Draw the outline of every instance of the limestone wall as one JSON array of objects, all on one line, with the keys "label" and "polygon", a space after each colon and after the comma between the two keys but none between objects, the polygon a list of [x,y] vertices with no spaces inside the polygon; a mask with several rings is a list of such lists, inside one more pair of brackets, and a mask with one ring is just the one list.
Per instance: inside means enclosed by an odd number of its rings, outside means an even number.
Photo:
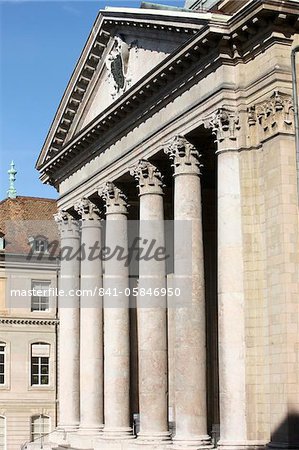
[{"label": "limestone wall", "polygon": [[269,349],[268,328],[268,303],[266,278],[265,227],[264,175],[263,177],[264,164],[262,149],[241,152],[240,156],[243,223],[244,267],[245,313],[246,341],[246,386],[248,439],[269,440],[269,376],[268,353]]},{"label": "limestone wall", "polygon": [[299,317],[298,304],[299,287],[298,276],[298,212],[296,186],[296,172],[294,140],[292,136],[278,135],[264,142],[262,148],[242,152],[240,157],[241,165],[244,250],[244,267],[246,310],[246,382],[247,386],[248,438],[265,440],[276,439],[276,430],[286,438],[289,426],[287,417],[293,411],[299,412],[298,391],[298,321]]}]

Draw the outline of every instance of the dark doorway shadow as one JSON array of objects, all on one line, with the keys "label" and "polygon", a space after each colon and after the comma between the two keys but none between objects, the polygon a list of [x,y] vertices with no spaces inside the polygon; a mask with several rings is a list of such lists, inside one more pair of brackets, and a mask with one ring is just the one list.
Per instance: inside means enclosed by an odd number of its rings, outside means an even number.
[{"label": "dark doorway shadow", "polygon": [[274,449],[288,449],[299,450],[299,414],[294,412],[290,412],[277,428],[271,435],[271,441],[267,444],[267,448]]}]

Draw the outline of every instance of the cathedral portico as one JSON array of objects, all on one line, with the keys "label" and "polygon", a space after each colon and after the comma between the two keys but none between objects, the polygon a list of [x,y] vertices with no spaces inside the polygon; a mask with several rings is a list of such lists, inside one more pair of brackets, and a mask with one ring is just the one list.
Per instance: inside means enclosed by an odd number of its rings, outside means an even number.
[{"label": "cathedral portico", "polygon": [[[171,181],[171,165],[174,158],[176,193],[174,198],[175,218],[179,223],[178,234],[182,228],[182,223],[187,220],[192,222],[193,262],[194,272],[186,275],[193,287],[189,290],[190,298],[183,299],[183,306],[176,311],[176,329],[179,336],[175,346],[175,393],[171,403],[177,405],[177,430],[182,430],[177,436],[176,448],[210,448],[210,439],[207,434],[206,375],[205,300],[203,274],[202,224],[200,212],[201,198],[199,152],[185,138],[178,136],[163,145],[167,157],[158,152],[156,161],[165,173],[165,178],[154,164],[146,160],[140,160],[130,169],[131,179],[107,181],[91,197],[94,203],[86,198],[74,204],[73,214],[81,216],[81,249],[84,243],[84,254],[81,258],[81,288],[103,287],[103,342],[101,341],[102,299],[97,297],[91,299],[81,297],[80,320],[80,400],[80,429],[78,434],[67,433],[68,438],[75,446],[84,436],[84,446],[95,445],[105,447],[133,437],[130,404],[130,330],[129,297],[123,293],[130,288],[128,266],[116,257],[109,258],[102,263],[100,258],[85,259],[89,248],[94,247],[94,242],[103,242],[100,236],[102,227],[99,215],[106,215],[104,244],[107,249],[122,248],[125,254],[128,248],[128,214],[126,188],[131,195],[135,177],[137,196],[131,199],[134,204],[138,203],[139,236],[142,241],[155,243],[156,248],[165,248],[164,209],[164,180]],[[170,445],[170,433],[168,429],[169,413],[169,365],[167,321],[167,299],[163,291],[167,290],[166,264],[164,260],[141,261],[138,272],[138,289],[163,292],[161,296],[138,297],[137,304],[138,395],[140,430],[137,435],[136,445]],[[202,343],[201,358],[186,360],[187,349],[194,344],[193,352],[198,353],[198,342]],[[193,304],[199,297],[199,315],[192,318]],[[190,236],[186,235],[186,242],[179,237],[178,242],[190,251],[192,243],[188,244]],[[116,290],[123,294],[115,299],[108,294],[109,290]],[[103,407],[104,428],[101,427],[101,407]],[[168,185],[167,204],[170,200],[169,195],[172,188]],[[124,442],[121,448],[128,448],[129,443]],[[203,378],[199,385],[196,381],[198,376]],[[95,416],[99,418],[97,427],[94,421]],[[102,378],[94,375],[99,373],[101,367]],[[201,277],[196,276],[201,266]],[[100,392],[102,381],[105,389]],[[200,406],[195,417],[196,405]],[[117,184],[123,186],[123,190],[118,189]],[[194,196],[198,206],[194,208]]]},{"label": "cathedral portico", "polygon": [[[295,18],[298,7],[292,0],[282,3],[262,1],[248,3],[233,14],[202,13],[199,18],[166,12],[138,13],[138,32],[132,34],[133,11],[103,13],[97,27],[98,45],[105,46],[99,65],[94,62],[94,76],[76,111],[68,136],[57,153],[47,142],[38,162],[42,177],[56,186],[60,193],[62,243],[87,250],[97,241],[98,257],[61,262],[61,286],[68,289],[78,286],[100,292],[91,299],[75,297],[67,309],[60,298],[61,367],[59,387],[60,428],[66,432],[64,442],[82,448],[129,450],[133,448],[192,450],[216,447],[226,450],[265,449],[267,443],[278,448],[299,448],[297,436],[287,427],[291,406],[298,415],[298,372],[294,361],[298,327],[296,299],[298,292],[298,197],[296,189],[294,123],[288,56],[298,29]],[[154,52],[155,65],[138,78],[130,75],[134,66],[145,64],[146,52]],[[176,42],[181,41],[176,51],[167,44],[173,35],[172,20],[177,22]],[[152,35],[153,20],[156,30],[165,41],[159,46]],[[184,23],[188,20],[189,26],[184,40]],[[62,105],[58,113],[65,118],[66,111]],[[173,298],[174,289],[181,289],[178,298]],[[153,257],[146,257],[150,245]],[[128,20],[118,20],[122,13]],[[82,55],[81,67],[87,62]],[[58,130],[51,129],[52,138]],[[111,23],[104,22],[107,14]]]}]

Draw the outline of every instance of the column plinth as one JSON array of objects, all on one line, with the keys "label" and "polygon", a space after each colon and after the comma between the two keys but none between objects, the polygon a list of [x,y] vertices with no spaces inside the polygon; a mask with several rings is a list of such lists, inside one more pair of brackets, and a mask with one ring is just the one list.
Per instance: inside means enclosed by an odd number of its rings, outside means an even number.
[{"label": "column plinth", "polygon": [[[88,200],[84,198],[74,207],[81,217],[81,244],[85,251],[84,257],[81,262],[81,282],[80,287],[81,291],[80,312],[80,426],[79,433],[85,435],[93,435],[99,433],[103,427],[103,347],[102,306],[102,298],[99,294],[99,290],[102,286],[102,263],[100,255],[101,241],[101,223],[98,208]],[[95,249],[91,255],[90,249]]]},{"label": "column plinth", "polygon": [[[103,439],[123,440],[133,438],[130,416],[130,355],[129,316],[129,296],[125,294],[129,287],[129,268],[125,260],[121,260],[116,254],[112,258],[108,258],[105,262],[104,289],[104,405],[104,420]],[[106,248],[110,248],[112,253],[117,247],[124,250],[124,254],[128,254],[127,209],[126,197],[113,183],[109,182],[98,192],[104,200],[106,208]],[[108,295],[109,291],[117,295]]]},{"label": "column plinth", "polygon": [[[140,416],[140,430],[137,440],[140,444],[167,441],[171,438],[168,429],[168,402],[167,398],[168,386],[167,337],[166,304],[166,296],[159,295],[155,297],[148,294],[141,296],[141,292],[147,292],[158,288],[158,292],[166,288],[166,271],[165,260],[147,260],[139,259],[139,291],[137,307],[138,335],[139,369],[139,394]],[[148,245],[155,240],[155,247],[165,247],[162,177],[156,167],[142,159],[130,172],[138,182],[140,201],[140,233],[141,245]]]},{"label": "column plinth", "polygon": [[[198,151],[183,137],[177,136],[166,145],[164,152],[173,160],[174,174],[174,203],[175,236],[174,249],[174,285],[179,285],[183,272],[190,281],[190,288],[183,291],[183,296],[176,308],[175,315],[175,413],[176,433],[173,439],[174,448],[183,449],[202,449],[211,447],[211,439],[207,432],[206,375],[206,336],[203,249],[201,200],[200,167]],[[186,274],[184,267],[185,261],[189,259],[188,249],[192,249],[190,274]],[[189,230],[182,234],[182,227]]]}]

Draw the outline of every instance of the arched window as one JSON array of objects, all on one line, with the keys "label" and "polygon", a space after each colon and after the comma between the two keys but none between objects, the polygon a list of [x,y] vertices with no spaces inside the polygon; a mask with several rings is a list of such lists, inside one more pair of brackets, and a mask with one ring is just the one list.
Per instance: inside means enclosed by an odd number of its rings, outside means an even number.
[{"label": "arched window", "polygon": [[4,416],[0,416],[0,450],[6,450],[6,419]]},{"label": "arched window", "polygon": [[31,440],[34,441],[38,440],[40,443],[42,438],[42,442],[47,442],[48,438],[48,436],[47,436],[50,432],[50,417],[42,414],[31,417]]},{"label": "arched window", "polygon": [[50,375],[49,369],[50,349],[50,345],[46,343],[40,342],[31,344],[31,386],[38,386],[49,385],[49,373]]},{"label": "arched window", "polygon": [[[0,385],[4,385],[6,381],[5,379],[6,359],[6,345],[4,342],[0,342]],[[1,450],[1,446],[0,448]]]}]

